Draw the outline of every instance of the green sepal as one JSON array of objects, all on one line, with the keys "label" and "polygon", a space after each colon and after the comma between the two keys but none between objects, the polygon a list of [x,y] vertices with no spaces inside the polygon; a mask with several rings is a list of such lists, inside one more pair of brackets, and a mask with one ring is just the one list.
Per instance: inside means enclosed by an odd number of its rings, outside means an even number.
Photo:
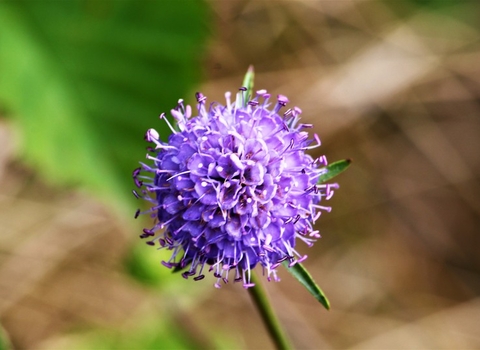
[{"label": "green sepal", "polygon": [[297,263],[293,266],[289,268],[289,262],[285,260],[282,264],[317,300],[328,310],[330,309],[330,303],[326,296],[319,286],[315,282],[310,274],[301,263]]},{"label": "green sepal", "polygon": [[246,99],[247,101],[251,98],[254,85],[254,69],[253,65],[250,65],[245,76],[243,81],[242,86],[248,88],[245,92]]},{"label": "green sepal", "polygon": [[254,84],[254,69],[253,65],[250,65],[244,78],[242,83],[242,87],[244,87],[248,90],[244,91],[239,91],[236,96],[236,108],[238,108],[242,107],[242,103],[243,101],[243,106],[244,108],[252,96],[252,92]]},{"label": "green sepal", "polygon": [[347,169],[350,165],[352,161],[352,159],[343,159],[345,160],[340,160],[332,163],[321,169],[326,169],[326,172],[321,175],[318,180],[318,184],[323,183],[328,181]]}]

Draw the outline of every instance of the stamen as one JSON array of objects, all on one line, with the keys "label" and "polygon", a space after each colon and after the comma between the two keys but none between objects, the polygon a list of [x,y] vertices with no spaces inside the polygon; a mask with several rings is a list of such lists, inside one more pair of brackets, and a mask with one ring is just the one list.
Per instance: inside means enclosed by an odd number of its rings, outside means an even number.
[{"label": "stamen", "polygon": [[177,177],[191,172],[190,170],[182,172],[181,172],[174,175],[168,178],[166,181],[170,181],[172,179]]},{"label": "stamen", "polygon": [[304,147],[301,149],[307,150],[314,149],[321,146],[321,142],[320,139],[317,134],[314,134],[314,138],[317,143],[318,144],[316,144],[312,146]]},{"label": "stamen", "polygon": [[163,114],[160,114],[159,119],[163,119],[166,123],[172,132],[174,134],[178,133],[177,132],[173,127],[168,120],[165,115],[165,113],[161,113]]}]

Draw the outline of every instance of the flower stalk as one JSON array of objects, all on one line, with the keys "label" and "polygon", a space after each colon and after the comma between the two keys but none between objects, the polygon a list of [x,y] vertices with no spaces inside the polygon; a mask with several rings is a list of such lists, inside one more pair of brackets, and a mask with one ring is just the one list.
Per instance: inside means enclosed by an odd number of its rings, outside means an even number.
[{"label": "flower stalk", "polygon": [[267,295],[255,272],[254,271],[251,278],[255,286],[247,289],[253,302],[258,310],[263,321],[277,349],[282,350],[287,350],[293,348],[290,343],[275,314],[271,306]]}]

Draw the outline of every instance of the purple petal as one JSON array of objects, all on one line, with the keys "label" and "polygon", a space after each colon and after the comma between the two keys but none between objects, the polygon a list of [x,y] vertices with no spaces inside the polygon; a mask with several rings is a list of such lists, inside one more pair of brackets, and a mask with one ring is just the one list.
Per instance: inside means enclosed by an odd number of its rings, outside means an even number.
[{"label": "purple petal", "polygon": [[192,205],[183,213],[182,218],[185,220],[191,221],[198,220],[201,218],[201,214],[204,209],[204,205],[200,203],[196,203]]},{"label": "purple petal", "polygon": [[243,172],[243,176],[242,180],[245,185],[260,185],[263,183],[265,174],[265,169],[263,165],[257,162],[252,161],[248,161]]},{"label": "purple petal", "polygon": [[188,144],[185,143],[180,146],[179,151],[177,155],[177,157],[181,163],[184,163],[190,159],[195,152],[195,149],[193,148]]},{"label": "purple petal", "polygon": [[163,209],[169,213],[169,214],[173,214],[177,213],[184,208],[183,203],[174,195],[167,195],[163,201]]},{"label": "purple petal", "polygon": [[232,153],[228,155],[220,157],[217,162],[218,164],[216,168],[217,172],[225,179],[230,179],[235,176],[240,174],[241,170],[242,172],[245,167],[244,166],[236,154]]},{"label": "purple petal", "polygon": [[199,201],[204,204],[207,205],[213,205],[217,204],[218,201],[217,196],[217,192],[215,188],[210,182],[204,181],[198,181],[195,185],[195,190],[198,195]]},{"label": "purple petal", "polygon": [[197,153],[195,153],[188,161],[187,167],[191,172],[193,174],[199,176],[206,176],[210,164],[214,163],[215,161],[212,156],[206,155],[201,155]]},{"label": "purple petal", "polygon": [[222,209],[232,209],[236,205],[238,201],[238,197],[241,187],[238,180],[232,180],[226,182],[222,186],[219,197],[219,202]]},{"label": "purple petal", "polygon": [[248,160],[250,159],[264,162],[264,163],[268,162],[268,147],[266,143],[261,139],[249,139],[245,142],[244,153],[244,158]]},{"label": "purple petal", "polygon": [[227,222],[225,226],[225,230],[229,236],[233,238],[234,240],[238,240],[241,239],[242,235],[242,227],[240,219],[238,216],[232,216]]},{"label": "purple petal", "polygon": [[264,204],[270,202],[275,195],[277,190],[277,186],[278,185],[274,184],[272,176],[270,174],[266,174],[264,177],[264,182],[262,186],[257,186],[255,190],[255,199],[261,203]]}]

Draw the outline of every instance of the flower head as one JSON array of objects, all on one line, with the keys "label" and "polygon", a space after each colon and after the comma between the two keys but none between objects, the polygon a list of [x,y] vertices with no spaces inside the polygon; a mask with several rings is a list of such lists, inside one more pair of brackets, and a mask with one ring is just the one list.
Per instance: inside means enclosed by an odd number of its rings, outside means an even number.
[{"label": "flower head", "polygon": [[214,286],[219,287],[222,280],[227,283],[232,274],[235,281],[242,281],[245,288],[251,287],[250,272],[259,263],[268,279],[278,280],[276,269],[282,261],[288,260],[290,266],[306,259],[295,250],[296,241],[301,240],[310,246],[321,235],[312,227],[323,210],[330,211],[330,207],[318,205],[322,201],[330,199],[337,184],[317,184],[319,176],[324,174],[327,163],[325,155],[314,159],[305,152],[321,145],[317,134],[312,140],[306,130],[313,125],[299,123],[301,111],[298,107],[279,112],[290,101],[284,96],[278,95],[276,104],[271,109],[269,102],[270,95],[264,90],[257,91],[255,96],[248,101],[243,87],[235,102],[231,102],[230,93],[226,93],[226,105],[212,103],[207,106],[205,95],[197,92],[197,114],[192,117],[192,108],[181,101],[171,112],[177,127],[170,125],[164,114],[160,116],[172,130],[167,142],[162,142],[154,129],[147,130],[145,138],[154,147],[149,147],[147,157],[153,164],[143,164],[132,173],[135,183],[142,191],[133,193],[151,202],[153,206],[146,212],[156,219],[153,227],[144,229],[141,238],[147,239],[147,244],[172,250],[171,258],[161,263],[170,268],[187,268],[182,277],[194,276],[194,280],[204,279],[204,270],[212,271],[217,280]]}]

